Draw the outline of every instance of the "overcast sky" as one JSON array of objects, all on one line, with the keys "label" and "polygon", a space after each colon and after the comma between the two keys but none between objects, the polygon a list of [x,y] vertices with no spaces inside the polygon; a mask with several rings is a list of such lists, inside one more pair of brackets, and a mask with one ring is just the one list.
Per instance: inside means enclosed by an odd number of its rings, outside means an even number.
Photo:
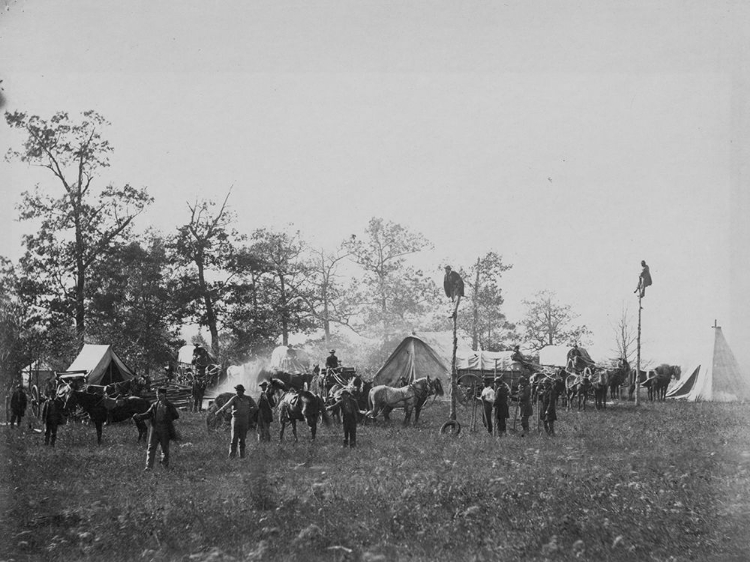
[{"label": "overcast sky", "polygon": [[[542,289],[552,289],[594,332],[594,358],[608,358],[614,346],[613,326],[625,305],[636,315],[635,287],[642,258],[650,264],[655,283],[644,300],[643,333],[644,356],[657,362],[685,362],[712,337],[710,327],[717,318],[736,354],[748,361],[750,268],[747,257],[748,167],[748,11],[743,2],[366,2],[136,2],[0,0],[0,72],[8,111],[19,110],[49,118],[55,111],[97,110],[113,124],[105,134],[116,149],[102,180],[147,187],[156,202],[139,221],[167,232],[188,219],[186,202],[201,197],[221,199],[233,185],[230,201],[242,231],[293,224],[307,240],[330,248],[378,215],[423,233],[436,248],[419,258],[440,283],[443,264],[467,265],[491,249],[513,265],[505,279],[506,315],[517,322],[523,313],[522,301]],[[13,221],[20,193],[38,182],[58,188],[47,175],[18,164],[1,164],[3,254],[18,258],[24,225]],[[18,144],[19,138],[4,125],[0,129],[0,152]]]}]

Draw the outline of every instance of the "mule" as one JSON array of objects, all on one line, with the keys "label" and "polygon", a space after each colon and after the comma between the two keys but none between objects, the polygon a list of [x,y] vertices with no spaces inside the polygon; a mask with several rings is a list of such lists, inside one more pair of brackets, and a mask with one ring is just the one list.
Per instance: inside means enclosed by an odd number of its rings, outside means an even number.
[{"label": "mule", "polygon": [[304,390],[298,392],[292,391],[286,392],[282,397],[279,403],[280,433],[280,441],[283,441],[284,433],[286,425],[291,424],[295,442],[298,440],[296,426],[296,421],[305,421],[310,428],[311,433],[311,437],[314,441],[317,432],[318,418],[321,417],[325,425],[330,425],[330,419],[326,411],[324,403],[321,397],[310,392]]},{"label": "mule", "polygon": [[138,441],[146,440],[148,430],[146,423],[142,420],[133,419],[133,414],[143,414],[148,410],[151,404],[149,400],[134,396],[130,396],[118,399],[109,398],[105,395],[91,392],[69,389],[65,395],[65,410],[71,412],[79,405],[88,415],[91,421],[95,424],[97,436],[97,443],[101,446],[102,438],[102,429],[105,422],[114,423],[133,420],[138,429]]},{"label": "mule", "polygon": [[372,420],[376,419],[378,415],[382,410],[384,420],[389,421],[389,414],[393,409],[402,408],[405,412],[404,426],[409,423],[413,410],[415,414],[414,424],[417,424],[421,410],[427,399],[430,395],[441,396],[445,394],[440,380],[436,378],[425,377],[416,380],[404,387],[398,388],[382,385],[375,386],[370,391],[368,397],[368,410],[366,417]]},{"label": "mule", "polygon": [[570,410],[574,402],[577,398],[577,405],[579,412],[581,409],[586,410],[586,403],[588,398],[588,394],[592,385],[589,377],[585,371],[583,375],[570,375],[566,381],[567,405],[567,409]]}]

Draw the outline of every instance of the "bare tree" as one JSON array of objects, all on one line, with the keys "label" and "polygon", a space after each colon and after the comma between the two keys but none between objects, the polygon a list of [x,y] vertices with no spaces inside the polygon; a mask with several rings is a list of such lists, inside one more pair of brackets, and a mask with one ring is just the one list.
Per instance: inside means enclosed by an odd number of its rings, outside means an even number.
[{"label": "bare tree", "polygon": [[617,357],[625,358],[630,362],[631,357],[635,351],[637,336],[636,330],[633,326],[633,320],[627,305],[623,304],[622,310],[620,315],[616,322],[613,322],[612,327],[615,337],[615,347],[614,352],[617,353]]}]

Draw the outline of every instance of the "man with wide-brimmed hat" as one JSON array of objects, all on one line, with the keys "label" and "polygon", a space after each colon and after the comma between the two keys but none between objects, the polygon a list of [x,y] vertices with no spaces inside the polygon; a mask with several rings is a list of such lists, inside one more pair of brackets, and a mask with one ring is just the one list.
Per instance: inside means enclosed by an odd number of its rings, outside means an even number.
[{"label": "man with wide-brimmed hat", "polygon": [[229,457],[234,459],[237,455],[238,443],[239,447],[240,458],[245,458],[246,452],[246,436],[256,412],[258,408],[251,397],[245,395],[245,387],[241,384],[235,385],[236,394],[229,399],[224,405],[215,412],[216,415],[220,415],[223,411],[231,409],[232,418],[231,437]]},{"label": "man with wide-brimmed hat", "polygon": [[258,438],[259,442],[270,442],[271,438],[270,433],[270,425],[273,420],[273,407],[275,403],[272,389],[267,381],[263,381],[259,384],[261,391],[258,402],[257,428]]},{"label": "man with wide-brimmed hat", "polygon": [[167,400],[167,388],[162,387],[157,390],[157,399],[145,413],[132,415],[135,420],[148,419],[152,420],[148,438],[147,463],[145,470],[151,470],[154,464],[157,446],[161,447],[162,455],[161,464],[165,469],[169,467],[169,448],[170,440],[178,438],[173,421],[179,418],[179,414],[175,406]]},{"label": "man with wide-brimmed hat", "polygon": [[495,379],[495,392],[494,409],[496,433],[499,436],[504,436],[507,430],[506,425],[506,421],[510,416],[510,411],[508,401],[511,389],[505,381],[502,375]]}]

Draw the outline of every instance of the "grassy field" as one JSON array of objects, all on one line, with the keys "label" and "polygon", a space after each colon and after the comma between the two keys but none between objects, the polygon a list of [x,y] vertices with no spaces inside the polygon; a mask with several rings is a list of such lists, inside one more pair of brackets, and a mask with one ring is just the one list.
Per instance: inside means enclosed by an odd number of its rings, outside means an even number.
[{"label": "grassy field", "polygon": [[[750,560],[750,432],[747,405],[667,403],[663,404],[617,404],[602,412],[559,412],[556,438],[510,435],[496,440],[483,431],[470,432],[466,426],[458,437],[440,435],[438,429],[449,413],[445,404],[431,404],[416,427],[402,428],[398,412],[390,426],[359,427],[358,449],[343,450],[340,426],[323,427],[313,445],[306,428],[300,428],[300,441],[262,446],[252,439],[248,459],[227,460],[228,432],[208,433],[204,415],[183,413],[178,425],[184,440],[173,448],[173,470],[144,473],[145,447],[135,443],[136,428],[127,424],[105,428],[103,446],[96,447],[94,427],[62,425],[56,450],[44,447],[42,435],[3,428],[1,560],[175,560],[198,561],[265,560],[389,561],[394,560],[656,560]],[[469,413],[461,409],[459,419],[466,423]]]}]

